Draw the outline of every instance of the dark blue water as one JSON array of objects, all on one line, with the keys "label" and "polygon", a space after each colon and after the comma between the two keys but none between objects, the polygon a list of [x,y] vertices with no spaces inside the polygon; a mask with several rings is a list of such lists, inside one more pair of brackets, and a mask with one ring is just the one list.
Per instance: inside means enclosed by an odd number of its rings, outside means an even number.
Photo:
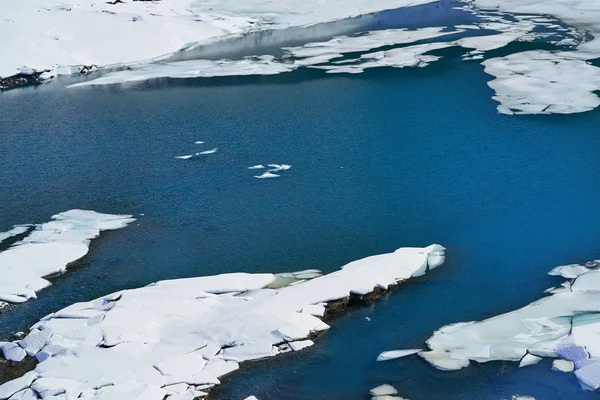
[{"label": "dark blue water", "polygon": [[[134,225],[95,240],[84,265],[59,278],[39,298],[0,316],[0,338],[27,327],[46,314],[76,301],[87,300],[123,288],[137,287],[157,280],[238,271],[286,271],[317,267],[329,272],[354,259],[407,246],[424,246],[436,242],[448,247],[447,264],[426,277],[405,285],[372,308],[358,308],[339,318],[313,349],[251,364],[228,377],[216,393],[216,399],[240,399],[253,394],[264,400],[321,399],[367,399],[368,389],[383,383],[394,384],[403,396],[413,399],[501,399],[520,392],[541,399],[587,399],[596,396],[581,390],[573,375],[551,372],[548,361],[517,371],[514,364],[489,363],[452,373],[437,372],[416,356],[377,364],[374,359],[381,350],[420,347],[433,330],[445,324],[484,318],[522,306],[540,297],[544,289],[560,281],[545,275],[555,265],[597,258],[600,252],[599,178],[600,112],[566,116],[499,116],[481,65],[450,60],[419,70],[374,70],[358,76],[327,76],[317,71],[299,71],[285,76],[157,83],[140,89],[62,89],[60,83],[4,93],[0,97],[0,232],[15,224],[45,222],[54,213],[78,207],[111,213],[143,214]],[[271,162],[292,164],[292,169],[273,180],[256,180],[246,166]],[[219,153],[195,160],[176,160],[175,156],[218,146]],[[206,147],[193,144],[205,139]]]}]

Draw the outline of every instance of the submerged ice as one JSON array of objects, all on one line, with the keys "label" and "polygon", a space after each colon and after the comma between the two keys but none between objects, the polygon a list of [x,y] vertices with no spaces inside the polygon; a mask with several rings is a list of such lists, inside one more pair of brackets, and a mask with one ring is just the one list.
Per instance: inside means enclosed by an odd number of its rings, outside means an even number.
[{"label": "submerged ice", "polygon": [[322,320],[328,304],[366,295],[376,288],[386,289],[412,277],[419,276],[440,265],[444,260],[444,248],[437,244],[424,248],[401,248],[392,253],[373,256],[349,263],[336,272],[323,276],[316,270],[277,274],[259,274],[237,273],[157,282],[146,287],[118,292],[89,302],[77,303],[45,317],[32,327],[28,335],[22,340],[1,345],[5,355],[35,356],[39,362],[35,369],[18,379],[0,385],[0,400],[25,398],[38,399],[58,395],[60,399],[161,400],[193,399],[204,396],[207,390],[220,383],[219,377],[237,369],[240,362],[274,356],[287,351],[298,351],[314,344],[306,338],[330,327]]},{"label": "submerged ice", "polygon": [[36,297],[36,292],[50,285],[47,278],[65,271],[69,264],[80,259],[87,254],[91,240],[99,236],[101,231],[121,229],[135,220],[129,215],[112,215],[83,210],[71,210],[52,216],[52,221],[34,226],[18,226],[6,233],[0,235],[1,239],[24,233],[31,229],[28,235],[8,248],[0,254],[0,301],[15,303],[20,303]]}]

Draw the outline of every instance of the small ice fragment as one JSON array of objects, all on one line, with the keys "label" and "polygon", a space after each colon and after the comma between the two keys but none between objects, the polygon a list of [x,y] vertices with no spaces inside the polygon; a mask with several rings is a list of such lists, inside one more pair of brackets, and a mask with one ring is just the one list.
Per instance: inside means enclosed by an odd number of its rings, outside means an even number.
[{"label": "small ice fragment", "polygon": [[311,346],[315,343],[311,340],[301,340],[303,341],[288,342],[289,345],[293,351],[299,351],[303,349]]},{"label": "small ice fragment", "polygon": [[196,141],[195,144],[203,144],[206,142],[202,141]]},{"label": "small ice fragment", "polygon": [[243,400],[257,400],[259,399],[254,396],[250,396],[245,399]]},{"label": "small ice fragment", "polygon": [[258,164],[260,165],[255,165],[247,168],[251,170],[259,169],[263,169],[265,168],[264,165],[262,165]]},{"label": "small ice fragment", "polygon": [[260,179],[271,178],[276,178],[280,176],[281,175],[270,173],[272,172],[266,172],[260,175],[254,177]]},{"label": "small ice fragment", "polygon": [[399,393],[398,392],[394,387],[388,384],[384,384],[370,390],[370,394],[377,397],[381,396],[392,395]]},{"label": "small ice fragment", "polygon": [[179,159],[189,159],[193,157],[193,155],[185,155],[183,156],[177,156],[174,158]]},{"label": "small ice fragment", "polygon": [[422,349],[409,349],[407,350],[399,350],[387,351],[383,352],[377,357],[377,361],[385,361],[403,357],[418,353],[422,351]]},{"label": "small ice fragment", "polygon": [[269,167],[271,167],[273,168],[268,171],[272,172],[276,172],[284,170],[289,170],[291,167],[291,165],[281,164],[268,164]]},{"label": "small ice fragment", "polygon": [[203,151],[195,154],[198,155],[204,155],[213,154],[217,152],[218,148],[214,148],[214,149]]},{"label": "small ice fragment", "polygon": [[552,366],[552,370],[556,371],[565,372],[573,372],[574,368],[574,364],[573,362],[568,360],[557,359],[553,361]]},{"label": "small ice fragment", "polygon": [[542,360],[542,358],[530,354],[526,354],[521,360],[519,364],[519,368],[521,368],[527,366],[536,364]]},{"label": "small ice fragment", "polygon": [[364,320],[368,321],[372,321],[371,320],[368,316],[364,318],[366,319]]}]

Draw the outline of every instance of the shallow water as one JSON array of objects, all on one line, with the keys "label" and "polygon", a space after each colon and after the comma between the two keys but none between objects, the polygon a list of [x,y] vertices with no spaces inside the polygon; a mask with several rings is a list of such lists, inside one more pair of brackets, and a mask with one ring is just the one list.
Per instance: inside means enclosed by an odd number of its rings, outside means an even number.
[{"label": "shallow water", "polygon": [[[598,258],[600,182],[597,178],[600,112],[563,116],[513,117],[497,114],[481,65],[450,59],[424,69],[369,71],[359,76],[327,76],[319,71],[301,70],[283,76],[154,82],[131,91],[116,87],[63,89],[61,82],[4,93],[0,98],[0,188],[0,232],[15,224],[45,222],[54,213],[74,208],[139,215],[138,223],[95,240],[84,265],[59,278],[36,299],[0,316],[0,338],[24,329],[48,313],[72,303],[159,280],[236,271],[289,271],[315,267],[329,271],[355,259],[405,246],[423,246],[436,242],[447,246],[447,263],[423,279],[405,285],[374,307],[354,309],[334,322],[332,328],[309,350],[247,365],[226,379],[214,398],[241,399],[252,393],[263,400],[306,399],[367,399],[368,389],[385,382],[395,385],[403,396],[413,399],[500,399],[519,392],[541,399],[587,399],[596,395],[581,390],[574,376],[550,371],[549,361],[517,371],[515,364],[491,363],[452,373],[438,372],[416,356],[377,364],[374,360],[381,350],[420,347],[433,330],[447,323],[485,318],[539,299],[544,289],[561,281],[545,275],[555,265]],[[246,167],[261,163],[285,163],[293,166],[278,179],[257,180]],[[218,153],[186,161],[173,157],[218,147]]]}]

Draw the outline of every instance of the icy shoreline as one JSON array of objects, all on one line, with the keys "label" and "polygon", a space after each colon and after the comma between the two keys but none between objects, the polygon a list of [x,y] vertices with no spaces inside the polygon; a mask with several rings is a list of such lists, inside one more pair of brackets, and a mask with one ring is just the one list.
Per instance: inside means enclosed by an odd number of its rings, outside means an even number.
[{"label": "icy shoreline", "polygon": [[52,221],[37,225],[23,225],[15,226],[12,230],[0,235],[0,244],[14,237],[30,231],[23,239],[14,243],[0,254],[0,307],[4,302],[11,303],[21,303],[38,296],[35,294],[50,285],[49,278],[64,272],[73,264],[85,256],[88,252],[91,240],[99,236],[102,231],[122,229],[135,220],[131,215],[119,215],[103,214],[92,211],[80,210],[71,210],[52,216]]},{"label": "icy shoreline", "polygon": [[290,351],[299,351],[312,345],[314,336],[330,327],[322,320],[329,314],[340,312],[350,303],[373,301],[398,284],[412,277],[421,276],[444,262],[444,247],[432,245],[426,248],[401,248],[392,253],[373,256],[349,263],[340,270],[323,276],[316,270],[277,274],[252,274],[242,273],[163,281],[142,288],[122,291],[88,302],[74,304],[44,318],[32,327],[28,335],[22,340],[0,344],[5,357],[16,361],[27,356],[36,357],[39,362],[34,370],[0,386],[0,400],[47,398],[54,395],[56,399],[165,400],[190,400],[206,396],[208,391],[220,383],[219,377],[237,369],[240,362],[273,356]]}]

